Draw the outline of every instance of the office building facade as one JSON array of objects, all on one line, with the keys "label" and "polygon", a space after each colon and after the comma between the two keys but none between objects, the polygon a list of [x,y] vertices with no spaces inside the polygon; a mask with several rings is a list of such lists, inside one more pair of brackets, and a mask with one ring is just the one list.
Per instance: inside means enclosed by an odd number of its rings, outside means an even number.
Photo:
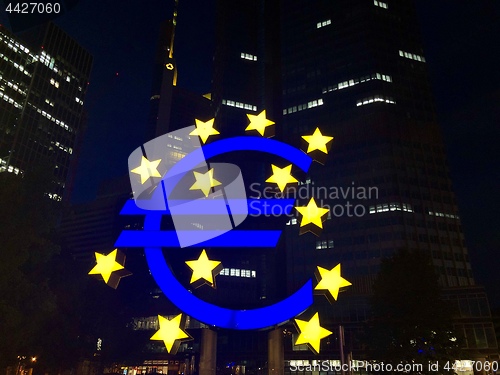
[{"label": "office building facade", "polygon": [[[465,337],[464,347],[471,358],[494,359],[498,351],[486,295],[483,288],[475,284],[446,161],[445,151],[437,119],[413,1],[344,0],[303,2],[296,0],[284,0],[276,13],[266,13],[265,2],[245,2],[236,6],[222,0],[218,2],[217,36],[214,75],[214,102],[222,130],[237,125],[241,130],[247,124],[245,115],[273,107],[279,97],[280,113],[273,109],[267,117],[276,122],[278,138],[299,148],[302,135],[311,135],[318,126],[324,134],[336,137],[325,165],[315,164],[298,188],[309,198],[314,196],[321,205],[331,209],[319,238],[310,233],[299,236],[300,218],[291,218],[287,226],[284,261],[286,265],[286,294],[290,295],[311,278],[318,264],[329,269],[341,262],[344,277],[354,284],[333,305],[318,299],[315,305],[326,328],[337,333],[339,324],[345,328],[346,352],[360,359],[363,355],[361,338],[363,325],[370,317],[371,288],[383,258],[389,257],[400,249],[419,250],[431,256],[445,297],[455,308],[455,329]],[[338,358],[338,334],[323,342],[321,355],[316,356],[293,343],[296,336],[287,331],[285,342],[285,358],[291,361]],[[276,60],[281,74],[266,76],[257,64]],[[266,30],[271,30],[280,24],[279,39],[266,39]],[[268,96],[263,95],[262,87],[280,88]],[[239,124],[226,114],[230,110],[243,124]],[[254,70],[242,64],[254,64]]]},{"label": "office building facade", "polygon": [[68,196],[71,189],[71,172],[84,127],[85,113],[83,108],[93,57],[82,47],[54,24],[50,23],[24,33],[22,39],[10,33],[4,26],[0,26],[0,96],[0,170],[20,174],[30,169],[34,162],[43,158],[48,159],[54,174],[54,183],[48,196],[57,202]]}]

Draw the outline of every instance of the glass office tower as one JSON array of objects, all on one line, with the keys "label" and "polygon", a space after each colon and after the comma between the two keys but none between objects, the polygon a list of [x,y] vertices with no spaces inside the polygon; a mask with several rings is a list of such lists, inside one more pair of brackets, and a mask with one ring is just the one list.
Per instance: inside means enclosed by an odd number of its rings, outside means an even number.
[{"label": "glass office tower", "polygon": [[[290,295],[312,276],[317,265],[330,268],[341,262],[344,277],[354,284],[332,305],[320,299],[314,299],[323,323],[331,331],[338,331],[339,324],[345,327],[346,353],[351,352],[354,359],[364,357],[360,340],[363,323],[370,317],[369,295],[382,259],[401,249],[418,249],[431,255],[446,297],[456,308],[456,329],[466,337],[465,346],[471,358],[492,358],[498,351],[486,295],[483,288],[475,284],[446,161],[445,151],[437,119],[413,1],[344,0],[282,1],[279,6],[269,1],[232,3],[220,0],[218,5],[213,99],[221,131],[235,133],[247,124],[245,114],[268,109],[268,117],[277,123],[277,138],[299,148],[302,135],[311,135],[318,126],[324,134],[336,137],[325,165],[315,164],[299,187],[303,192],[301,204],[313,195],[320,204],[331,209],[320,238],[310,233],[298,236],[300,218],[291,218],[287,226],[284,256],[280,259],[286,264],[286,295]],[[337,335],[323,341],[321,355],[315,356],[304,346],[293,346],[293,336],[286,333],[285,348],[287,360],[335,359],[339,357]]]},{"label": "glass office tower", "polygon": [[85,112],[83,107],[92,63],[92,56],[74,40],[53,24],[49,23],[23,34],[23,40],[15,36],[2,26],[0,28],[0,163],[0,170],[18,174],[30,169],[31,164],[42,157],[49,158],[51,165],[54,169],[54,185],[48,194],[54,201],[60,201],[71,191],[69,177],[84,125]]}]

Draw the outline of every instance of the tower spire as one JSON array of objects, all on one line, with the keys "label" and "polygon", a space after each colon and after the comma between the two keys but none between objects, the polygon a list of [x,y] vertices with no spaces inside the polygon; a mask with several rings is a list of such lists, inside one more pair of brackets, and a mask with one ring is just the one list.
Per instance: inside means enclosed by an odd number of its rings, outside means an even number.
[{"label": "tower spire", "polygon": [[172,21],[172,29],[170,43],[169,54],[168,58],[173,58],[173,51],[175,34],[175,30],[177,21],[177,17],[178,7],[179,0],[174,0],[174,7]]}]

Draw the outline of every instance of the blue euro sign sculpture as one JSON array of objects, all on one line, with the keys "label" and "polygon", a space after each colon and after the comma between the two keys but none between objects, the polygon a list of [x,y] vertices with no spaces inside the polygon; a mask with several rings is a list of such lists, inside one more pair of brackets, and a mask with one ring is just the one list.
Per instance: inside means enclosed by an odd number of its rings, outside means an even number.
[{"label": "blue euro sign sculpture", "polygon": [[[149,179],[142,184],[137,174],[130,174],[134,199],[127,202],[121,211],[121,215],[145,215],[144,230],[140,231],[123,230],[115,244],[116,247],[144,247],[148,266],[156,282],[167,298],[186,314],[208,325],[224,328],[243,330],[269,328],[283,323],[305,311],[313,302],[313,291],[312,280],[308,280],[299,290],[285,299],[272,305],[252,310],[235,310],[223,308],[204,301],[193,295],[177,280],[162,254],[162,247],[174,248],[195,247],[276,247],[282,231],[270,230],[251,230],[243,231],[235,228],[251,213],[266,213],[266,207],[281,206],[281,212],[289,214],[294,203],[292,199],[255,200],[247,199],[240,169],[236,165],[221,163],[208,165],[207,160],[218,155],[235,151],[253,151],[269,153],[284,158],[305,172],[310,168],[313,159],[302,151],[284,143],[266,138],[249,136],[224,139],[201,146],[198,137],[188,136],[196,128],[192,126],[158,137],[135,150],[129,157],[129,168],[135,168],[144,156],[150,161],[162,160],[157,167],[158,174],[149,173]],[[223,187],[215,192],[207,188],[205,196],[200,198],[200,190],[192,190],[193,172],[205,174],[212,168],[218,171],[217,179],[224,180]],[[160,230],[162,215],[171,215],[176,230]]]}]

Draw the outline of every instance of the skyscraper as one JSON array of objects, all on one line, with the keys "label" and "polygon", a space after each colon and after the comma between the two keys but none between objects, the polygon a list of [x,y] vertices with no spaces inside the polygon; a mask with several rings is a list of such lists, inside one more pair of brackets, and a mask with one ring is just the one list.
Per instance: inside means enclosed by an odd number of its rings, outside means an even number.
[{"label": "skyscraper", "polygon": [[[245,121],[244,113],[259,112],[280,103],[280,114],[273,109],[269,118],[278,124],[277,133],[281,140],[299,147],[302,135],[311,135],[318,126],[324,134],[335,136],[331,152],[324,166],[315,164],[301,187],[331,211],[319,239],[310,233],[298,236],[300,219],[292,218],[287,227],[285,251],[287,292],[292,294],[313,274],[318,264],[330,268],[341,262],[344,276],[354,284],[332,307],[326,301],[318,307],[323,322],[332,330],[340,324],[345,326],[346,346],[358,357],[362,354],[359,340],[362,324],[370,315],[369,294],[382,259],[403,248],[420,250],[430,255],[446,298],[456,307],[455,328],[466,337],[465,347],[471,357],[484,359],[498,351],[484,288],[475,285],[459,215],[446,163],[446,157],[434,106],[413,1],[344,0],[303,2],[296,0],[284,0],[274,15],[265,8],[271,2],[245,2],[236,6],[222,0],[218,4],[217,37],[214,76],[214,98],[221,129],[239,125],[229,117],[227,107],[233,107],[233,116]],[[288,344],[287,359],[299,360],[312,358],[302,347]],[[277,61],[280,73],[269,76],[257,64]],[[338,346],[325,342],[325,352],[319,358],[330,358]],[[267,38],[266,30],[272,30],[281,21],[279,38]],[[275,88],[271,96],[263,96],[265,86]],[[245,63],[254,67],[244,68]]]},{"label": "skyscraper", "polygon": [[92,63],[92,56],[73,39],[51,22],[23,34],[23,40],[13,35],[4,26],[0,27],[0,113],[0,170],[18,174],[30,169],[31,164],[42,157],[48,158],[54,170],[54,186],[48,194],[53,200],[60,201],[69,194],[71,183],[68,179],[84,126],[85,114],[83,107]]}]

